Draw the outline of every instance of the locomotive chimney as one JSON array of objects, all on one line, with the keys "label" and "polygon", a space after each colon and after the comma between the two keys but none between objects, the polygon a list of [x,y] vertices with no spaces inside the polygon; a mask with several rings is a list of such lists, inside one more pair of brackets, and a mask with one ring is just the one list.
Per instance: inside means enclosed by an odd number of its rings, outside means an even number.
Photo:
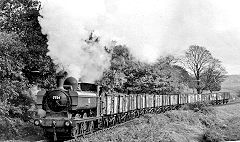
[{"label": "locomotive chimney", "polygon": [[59,89],[63,89],[64,90],[63,86],[66,75],[67,77],[67,72],[63,71],[59,71],[61,72],[57,73],[56,78],[56,82],[58,90]]}]

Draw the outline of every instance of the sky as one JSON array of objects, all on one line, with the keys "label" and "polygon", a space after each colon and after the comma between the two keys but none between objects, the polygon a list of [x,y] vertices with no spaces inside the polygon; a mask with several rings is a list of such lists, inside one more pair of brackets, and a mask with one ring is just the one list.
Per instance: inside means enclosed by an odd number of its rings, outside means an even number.
[{"label": "sky", "polygon": [[[108,41],[115,40],[120,44],[126,44],[133,55],[140,60],[148,62],[154,62],[160,56],[165,56],[171,54],[177,56],[183,55],[187,48],[191,45],[197,45],[206,47],[211,52],[213,56],[221,61],[228,74],[240,74],[240,0],[59,0],[55,1],[49,0],[42,0],[43,4],[43,8],[41,12],[44,18],[39,20],[43,28],[43,32],[49,34],[49,43],[50,55],[63,57],[63,54],[69,53],[69,49],[73,49],[72,54],[77,53],[74,50],[78,44],[83,45],[80,41],[87,37],[87,34],[92,31],[97,35],[101,37],[102,44],[108,44]],[[100,57],[95,57],[100,59],[104,62],[109,59]],[[60,48],[64,50],[61,53],[57,52]],[[76,58],[81,55],[75,55]],[[66,61],[64,59],[60,61]]]}]

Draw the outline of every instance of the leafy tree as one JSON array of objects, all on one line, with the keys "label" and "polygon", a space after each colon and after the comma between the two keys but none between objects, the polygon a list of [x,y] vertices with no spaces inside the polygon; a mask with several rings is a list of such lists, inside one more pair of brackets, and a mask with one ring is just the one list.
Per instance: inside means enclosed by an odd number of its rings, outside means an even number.
[{"label": "leafy tree", "polygon": [[126,82],[124,84],[124,88],[131,91],[133,93],[148,93],[147,88],[149,85],[151,77],[148,76],[150,71],[151,71],[150,66],[144,63],[138,62],[140,61],[132,60],[127,65],[124,71],[124,73],[126,76]]},{"label": "leafy tree", "polygon": [[221,83],[225,80],[226,76],[225,77],[226,71],[222,66],[220,61],[216,59],[213,59],[211,63],[210,63],[208,67],[203,73],[201,77],[201,79],[204,85],[204,90],[209,90],[210,92],[215,91],[220,91],[221,89]]},{"label": "leafy tree", "polygon": [[158,73],[157,77],[159,81],[156,81],[163,84],[161,85],[157,85],[156,89],[160,89],[161,88],[166,90],[162,90],[162,93],[173,93],[182,92],[187,83],[186,78],[184,77],[188,77],[188,74],[183,74],[186,73],[186,70],[179,66],[175,64],[177,60],[172,56],[168,56],[164,58],[162,58],[160,59],[157,64],[153,66],[155,71],[159,72]]},{"label": "leafy tree", "polygon": [[0,33],[0,62],[1,60],[0,69],[0,99],[1,107],[4,107],[3,108],[1,112],[3,116],[4,115],[11,117],[19,117],[25,120],[29,119],[27,115],[27,111],[33,102],[32,98],[30,97],[26,91],[24,92],[27,88],[26,84],[28,82],[22,74],[22,70],[24,67],[24,63],[22,55],[24,55],[26,51],[25,44],[20,41],[18,36],[15,34]]},{"label": "leafy tree", "polygon": [[186,69],[182,67],[177,65],[173,65],[173,68],[179,72],[179,78],[184,85],[189,86],[191,83],[192,79],[191,74],[190,76],[187,70],[184,70]]},{"label": "leafy tree", "polygon": [[114,46],[111,52],[109,50],[109,52],[111,55],[111,64],[110,69],[104,72],[103,77],[99,82],[100,84],[104,86],[105,90],[112,91],[125,92],[125,88],[124,84],[126,81],[126,76],[124,72],[124,70],[126,70],[129,65],[129,64],[131,61],[131,56],[128,50],[125,46],[117,45],[119,46]]},{"label": "leafy tree", "polygon": [[[36,0],[5,0],[1,3],[0,16],[0,31],[3,31],[7,33],[13,33],[17,34],[21,42],[25,44],[25,48],[26,52],[22,55],[23,64],[26,64],[22,70],[24,75],[31,83],[37,79],[40,84],[44,87],[49,88],[53,87],[55,83],[53,77],[55,73],[56,67],[52,61],[52,60],[47,54],[48,51],[47,46],[47,35],[43,35],[41,31],[41,27],[38,20],[39,16],[40,16],[39,11],[41,7],[40,2]],[[39,74],[38,74],[37,78],[33,76],[32,71],[39,70]]]},{"label": "leafy tree", "polygon": [[24,68],[23,57],[23,55],[27,52],[24,44],[20,41],[19,42],[19,37],[15,34],[0,33],[0,58],[1,62],[0,67],[1,76],[0,74],[1,81],[2,81],[7,78],[12,80],[17,77],[19,77],[18,79],[20,80],[22,76],[21,75],[21,69]]},{"label": "leafy tree", "polygon": [[180,72],[172,65],[174,62],[174,58],[171,56],[164,58],[159,59],[157,63],[153,64],[149,64],[138,61],[132,57],[127,48],[123,46],[115,46],[112,50],[112,54],[111,65],[110,69],[104,73],[103,77],[100,81],[103,86],[108,90],[120,92],[127,92],[127,90],[133,93],[165,93],[178,92],[181,87],[180,82],[182,82],[180,79]]},{"label": "leafy tree", "polygon": [[201,93],[202,89],[203,89],[201,84],[200,83],[201,76],[205,70],[207,67],[208,69],[209,64],[212,62],[213,58],[210,52],[204,47],[202,47],[197,45],[193,45],[189,47],[189,48],[185,53],[184,63],[185,65],[194,75],[196,83],[197,83],[196,86],[197,93]]}]

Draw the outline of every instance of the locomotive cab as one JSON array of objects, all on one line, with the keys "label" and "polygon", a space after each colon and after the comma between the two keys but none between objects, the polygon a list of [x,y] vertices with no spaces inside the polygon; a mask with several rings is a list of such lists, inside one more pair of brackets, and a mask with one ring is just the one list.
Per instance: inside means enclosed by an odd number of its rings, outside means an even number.
[{"label": "locomotive cab", "polygon": [[81,118],[84,117],[92,117],[97,116],[97,107],[98,103],[99,95],[101,92],[101,87],[100,87],[97,85],[89,83],[85,83],[77,82],[77,80],[76,79],[72,77],[68,77],[64,82],[64,86],[63,84],[64,89],[68,90],[72,100],[72,110],[73,116],[76,116]]}]

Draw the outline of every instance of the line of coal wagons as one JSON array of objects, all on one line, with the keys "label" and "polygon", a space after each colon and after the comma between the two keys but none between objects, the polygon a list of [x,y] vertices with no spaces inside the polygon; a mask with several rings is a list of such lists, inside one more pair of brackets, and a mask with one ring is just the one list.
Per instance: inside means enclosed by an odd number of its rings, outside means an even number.
[{"label": "line of coal wagons", "polygon": [[101,103],[100,107],[101,107],[100,111],[101,114],[108,115],[118,114],[126,112],[132,112],[133,116],[129,116],[132,117],[136,117],[136,115],[140,115],[146,113],[158,113],[173,109],[176,109],[185,104],[190,103],[200,102],[203,101],[208,102],[214,105],[219,104],[223,104],[228,102],[230,97],[230,93],[228,92],[217,92],[217,93],[195,94],[176,94],[160,95],[138,94],[128,94],[130,95],[122,94],[118,93],[109,95],[106,94],[101,97]]}]

